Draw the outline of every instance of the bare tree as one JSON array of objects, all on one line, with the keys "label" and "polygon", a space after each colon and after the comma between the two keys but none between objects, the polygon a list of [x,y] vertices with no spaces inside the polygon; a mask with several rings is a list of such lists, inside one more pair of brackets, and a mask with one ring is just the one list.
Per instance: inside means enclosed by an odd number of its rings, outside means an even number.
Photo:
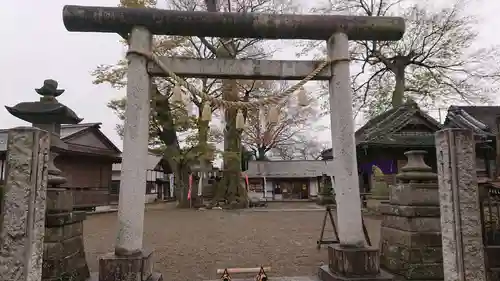
[{"label": "bare tree", "polygon": [[[358,63],[359,71],[355,72],[352,78],[352,86],[355,93],[355,106],[360,107],[367,107],[370,115],[376,114],[392,106],[398,106],[410,97],[424,106],[432,104],[448,102],[487,102],[492,94],[499,90],[499,55],[497,47],[487,48],[473,45],[478,36],[475,18],[465,12],[467,2],[460,0],[454,1],[445,7],[435,7],[436,1],[384,0],[330,0],[328,5],[316,8],[314,12],[329,13],[343,13],[370,16],[403,16],[406,21],[406,31],[402,40],[393,42],[356,41],[351,47],[352,60]],[[310,50],[313,45],[309,45],[305,50]]]},{"label": "bare tree", "polygon": [[[276,106],[279,112],[279,121],[274,123],[268,122],[269,108],[254,109],[248,114],[246,127],[243,132],[242,141],[246,148],[251,151],[256,160],[262,160],[267,159],[268,153],[274,151],[283,151],[292,149],[297,145],[303,144],[304,140],[303,135],[306,134],[312,135],[322,128],[315,125],[319,113],[313,100],[310,105],[306,107],[300,107],[293,97],[286,100],[282,103]],[[257,85],[253,85],[250,98],[259,98],[270,95],[274,95],[278,92],[282,92],[288,85],[285,83],[261,82]]]},{"label": "bare tree", "polygon": [[[153,80],[156,87],[153,94],[152,103],[153,108],[151,116],[150,128],[151,138],[150,144],[164,151],[164,158],[168,161],[176,176],[176,196],[180,207],[189,206],[186,193],[189,170],[189,165],[194,159],[204,163],[212,157],[213,147],[209,144],[210,140],[220,136],[222,131],[215,127],[209,128],[209,122],[200,118],[205,101],[194,93],[187,93],[190,101],[196,108],[194,115],[188,116],[191,111],[184,106],[172,104],[169,100],[174,82],[169,78],[157,78]],[[228,52],[231,58],[261,58],[269,56],[273,51],[259,40],[253,39],[232,39],[225,42],[215,38],[206,38],[171,36],[154,36],[154,52],[158,55],[178,56],[200,58],[213,58],[220,57],[223,52]],[[238,101],[243,98],[237,87],[233,86],[237,81],[226,83],[222,81],[211,79],[186,79],[188,83],[196,86],[199,91],[207,93],[213,96],[219,96],[229,100]],[[126,86],[126,78],[127,60],[122,60],[114,65],[99,65],[93,73],[95,84],[108,83],[117,89]],[[232,0],[225,2],[227,9],[238,12],[280,12],[287,8],[286,1],[262,0]],[[241,154],[239,140],[241,133],[236,130],[234,124],[236,111],[232,109],[226,111],[225,142],[228,154],[233,153],[240,157]],[[192,11],[199,10],[205,10],[205,4],[203,0],[172,0],[167,3],[171,9]],[[240,171],[239,158],[231,158],[224,161],[232,163],[230,170],[232,176],[228,177],[227,188],[240,188],[233,183],[239,182]],[[131,7],[155,7],[157,3],[153,0],[121,0],[120,6]],[[126,99],[111,101],[109,106],[120,116],[125,108]],[[227,199],[233,200],[238,191],[230,190],[227,192],[219,192],[220,195],[233,197]],[[127,44],[126,39],[121,42]]]},{"label": "bare tree", "polygon": [[273,149],[273,154],[279,157],[283,160],[319,160],[323,151],[331,147],[329,143],[325,142],[319,141],[310,136],[311,135],[303,134],[296,136],[296,141],[293,145],[287,146],[281,146]]}]

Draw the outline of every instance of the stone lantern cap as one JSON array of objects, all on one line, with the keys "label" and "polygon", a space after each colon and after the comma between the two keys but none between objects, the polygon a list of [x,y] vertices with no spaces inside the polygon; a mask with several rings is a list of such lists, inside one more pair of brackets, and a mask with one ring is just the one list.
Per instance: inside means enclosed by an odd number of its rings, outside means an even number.
[{"label": "stone lantern cap", "polygon": [[397,179],[404,182],[407,181],[437,181],[437,174],[432,172],[432,168],[425,163],[424,158],[428,151],[422,150],[412,150],[404,153],[408,160],[406,165],[401,168],[401,173],[397,174]]},{"label": "stone lantern cap", "polygon": [[20,119],[35,124],[77,124],[84,120],[77,116],[75,112],[63,104],[58,102],[56,98],[61,95],[64,91],[63,89],[57,89],[58,83],[57,81],[50,79],[44,80],[44,85],[40,88],[35,89],[36,92],[41,95],[40,101],[32,102],[22,102],[12,107],[5,106],[8,112]]}]

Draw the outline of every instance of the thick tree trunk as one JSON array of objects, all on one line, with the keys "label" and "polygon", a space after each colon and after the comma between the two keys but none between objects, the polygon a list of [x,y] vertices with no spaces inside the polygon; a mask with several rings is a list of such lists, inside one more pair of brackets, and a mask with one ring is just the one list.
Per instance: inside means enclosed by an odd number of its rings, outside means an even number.
[{"label": "thick tree trunk", "polygon": [[[225,199],[234,208],[243,208],[247,206],[247,196],[246,191],[243,187],[241,181],[241,133],[236,127],[236,117],[238,109],[234,108],[225,108],[225,117],[226,123],[224,140],[225,148],[224,155],[223,176],[222,181],[216,192],[215,200]],[[238,100],[238,93],[236,87],[236,81],[223,81],[223,99],[230,101],[234,101]]]},{"label": "thick tree trunk", "polygon": [[261,160],[260,161],[267,159],[265,157],[265,154],[266,152],[264,147],[259,147],[258,150],[257,160]]},{"label": "thick tree trunk", "polygon": [[[245,208],[248,204],[248,196],[241,182],[241,133],[236,127],[236,121],[237,109],[231,107],[224,108],[226,124],[224,135],[224,153],[223,176],[221,184],[217,188],[214,199],[216,201],[223,199],[227,200],[232,208]],[[224,80],[222,84],[223,99],[230,101],[238,101],[239,97],[237,88],[236,81],[232,80]],[[217,50],[216,56],[219,58],[235,58],[235,55],[228,50],[229,40],[222,39],[225,43],[226,47],[222,46]]]},{"label": "thick tree trunk", "polygon": [[393,107],[396,107],[402,105],[404,101],[405,83],[405,69],[406,65],[402,64],[396,64],[394,67],[393,71],[395,75],[396,84],[395,87],[392,97],[392,101],[391,102]]},{"label": "thick tree trunk", "polygon": [[[157,107],[157,113],[162,122],[162,129],[158,136],[166,146],[163,156],[171,168],[174,175],[174,182],[175,188],[174,192],[178,203],[178,207],[189,207],[187,199],[187,192],[189,176],[189,171],[188,167],[183,166],[180,158],[181,152],[174,124],[173,116],[171,112],[171,108],[168,99],[161,98],[161,102],[158,102]],[[155,94],[159,95],[158,89]]]}]

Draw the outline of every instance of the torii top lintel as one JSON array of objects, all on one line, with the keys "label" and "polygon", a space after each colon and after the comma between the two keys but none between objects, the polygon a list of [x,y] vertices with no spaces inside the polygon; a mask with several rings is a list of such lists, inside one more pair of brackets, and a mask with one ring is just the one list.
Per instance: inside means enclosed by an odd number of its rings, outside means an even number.
[{"label": "torii top lintel", "polygon": [[143,26],[154,34],[163,35],[196,36],[234,38],[290,39],[326,40],[336,32],[343,32],[347,34],[350,40],[377,40],[388,41],[399,40],[403,36],[405,29],[404,19],[399,17],[380,17],[358,16],[328,15],[270,14],[186,11],[181,11],[145,8],[101,7],[68,5],[63,8],[63,21],[68,31],[83,32],[102,32],[126,34],[135,26]]}]

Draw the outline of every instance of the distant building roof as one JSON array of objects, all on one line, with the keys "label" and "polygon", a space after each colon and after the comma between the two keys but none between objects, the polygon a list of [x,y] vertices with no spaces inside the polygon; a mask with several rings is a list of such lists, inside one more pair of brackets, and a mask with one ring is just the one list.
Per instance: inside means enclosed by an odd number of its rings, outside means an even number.
[{"label": "distant building roof", "polygon": [[[113,154],[121,153],[120,149],[116,147],[116,146],[108,137],[104,135],[100,129],[101,123],[80,123],[82,124],[77,124],[61,125],[61,129],[60,136],[61,140],[68,142],[86,133],[90,130],[94,130],[94,132],[98,135],[100,140],[105,143],[110,149],[114,150]],[[0,129],[0,152],[6,151],[7,145],[8,129]],[[102,152],[100,151],[92,151],[95,153]]]},{"label": "distant building roof", "polygon": [[61,125],[61,130],[60,135],[61,139],[69,138],[70,137],[89,128],[95,127],[99,129],[102,124],[103,123],[81,123],[81,124]]},{"label": "distant building roof", "polygon": [[[145,169],[146,170],[156,170],[158,165],[159,165],[163,157],[152,153],[148,153],[147,162]],[[112,167],[112,171],[121,171],[121,163],[114,163]]]},{"label": "distant building roof", "polygon": [[498,130],[496,120],[500,115],[500,106],[450,106],[444,123],[445,127],[458,128],[464,128],[473,130],[477,134],[487,136],[493,136],[498,133]]},{"label": "distant building roof", "polygon": [[[434,145],[434,132],[444,128],[439,122],[422,110],[413,100],[400,106],[392,108],[382,113],[371,119],[364,125],[355,132],[356,145],[364,144],[381,145],[388,147],[398,146],[413,147],[428,147]],[[416,122],[423,124],[428,128],[424,131],[402,131],[403,128]],[[332,159],[332,148],[323,151],[321,154],[322,159]]]},{"label": "distant building roof", "polygon": [[[420,109],[416,102],[412,101],[391,109],[369,120],[366,124],[356,131],[355,136],[357,144],[364,143],[379,143],[408,145],[428,145],[429,138],[433,145],[433,133],[438,130],[442,129],[442,125],[436,120]],[[413,134],[398,134],[404,127],[412,122],[416,118],[423,120],[430,130],[425,132],[416,132]]]},{"label": "distant building roof", "polygon": [[315,160],[299,160],[277,161],[260,161],[252,160],[248,162],[248,170],[244,173],[250,178],[260,178],[264,177],[275,178],[299,178],[318,177],[324,174],[330,174],[329,164],[333,162],[329,161]]}]

